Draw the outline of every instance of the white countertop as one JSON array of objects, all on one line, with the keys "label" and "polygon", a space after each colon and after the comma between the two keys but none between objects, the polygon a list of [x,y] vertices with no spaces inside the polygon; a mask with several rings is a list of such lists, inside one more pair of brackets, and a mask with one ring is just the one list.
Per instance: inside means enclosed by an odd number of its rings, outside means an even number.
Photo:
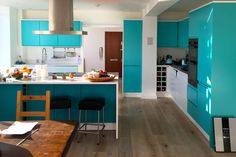
[{"label": "white countertop", "polygon": [[60,77],[57,78],[59,79],[54,80],[50,78],[47,79],[33,78],[31,80],[25,81],[21,80],[9,79],[5,82],[0,82],[0,84],[17,84],[15,85],[22,84],[50,84],[67,85],[65,84],[72,85],[70,84],[79,85],[87,85],[85,84],[89,85],[91,84],[92,85],[118,85],[118,77],[115,78],[115,80],[108,82],[91,82],[82,78],[83,77],[76,77],[72,79],[74,80],[69,80],[69,78],[66,79],[68,80],[64,80]]}]

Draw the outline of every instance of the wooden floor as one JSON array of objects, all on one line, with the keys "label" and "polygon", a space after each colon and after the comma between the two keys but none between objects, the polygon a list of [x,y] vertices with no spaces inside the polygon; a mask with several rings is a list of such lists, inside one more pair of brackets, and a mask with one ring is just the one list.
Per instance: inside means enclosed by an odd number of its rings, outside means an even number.
[{"label": "wooden floor", "polygon": [[119,140],[115,140],[115,131],[109,131],[105,132],[105,136],[100,146],[96,146],[96,137],[93,135],[87,135],[86,137],[82,137],[82,141],[79,144],[74,141],[68,154],[68,157],[236,157],[236,154],[222,154],[216,153],[211,149],[209,147],[207,142],[197,129],[176,106],[172,100],[167,98],[163,98],[156,100],[144,100],[136,98],[124,98],[120,103]]}]

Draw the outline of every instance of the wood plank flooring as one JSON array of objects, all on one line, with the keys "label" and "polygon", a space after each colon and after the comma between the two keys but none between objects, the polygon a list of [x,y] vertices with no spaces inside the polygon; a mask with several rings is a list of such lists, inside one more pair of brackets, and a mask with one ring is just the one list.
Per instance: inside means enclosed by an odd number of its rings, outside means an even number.
[{"label": "wood plank flooring", "polygon": [[68,154],[68,157],[236,157],[236,154],[230,153],[216,153],[209,147],[207,142],[203,136],[198,130],[185,116],[177,107],[171,99],[167,98],[161,98],[157,100],[146,100],[135,98],[125,98],[120,100],[119,140],[115,140],[115,131],[106,131],[102,142],[98,147],[96,144],[96,136],[92,135],[83,136],[80,144],[74,141]]}]

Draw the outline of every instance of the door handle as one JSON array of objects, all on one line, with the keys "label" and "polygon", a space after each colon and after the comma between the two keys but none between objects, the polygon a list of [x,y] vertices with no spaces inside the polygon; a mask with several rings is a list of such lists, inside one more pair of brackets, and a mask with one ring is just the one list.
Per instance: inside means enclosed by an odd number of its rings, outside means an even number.
[{"label": "door handle", "polygon": [[118,59],[110,59],[111,62],[118,62]]}]

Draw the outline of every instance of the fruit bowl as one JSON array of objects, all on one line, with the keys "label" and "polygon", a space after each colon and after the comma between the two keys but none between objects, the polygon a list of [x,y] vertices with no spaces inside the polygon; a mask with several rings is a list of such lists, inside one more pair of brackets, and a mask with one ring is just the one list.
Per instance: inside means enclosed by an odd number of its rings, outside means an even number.
[{"label": "fruit bowl", "polygon": [[17,80],[21,80],[23,78],[23,74],[12,74],[12,77],[16,79]]},{"label": "fruit bowl", "polygon": [[82,77],[86,80],[88,80],[92,82],[106,82],[113,81],[115,77],[115,75],[109,75],[106,77],[90,77],[86,74]]}]

